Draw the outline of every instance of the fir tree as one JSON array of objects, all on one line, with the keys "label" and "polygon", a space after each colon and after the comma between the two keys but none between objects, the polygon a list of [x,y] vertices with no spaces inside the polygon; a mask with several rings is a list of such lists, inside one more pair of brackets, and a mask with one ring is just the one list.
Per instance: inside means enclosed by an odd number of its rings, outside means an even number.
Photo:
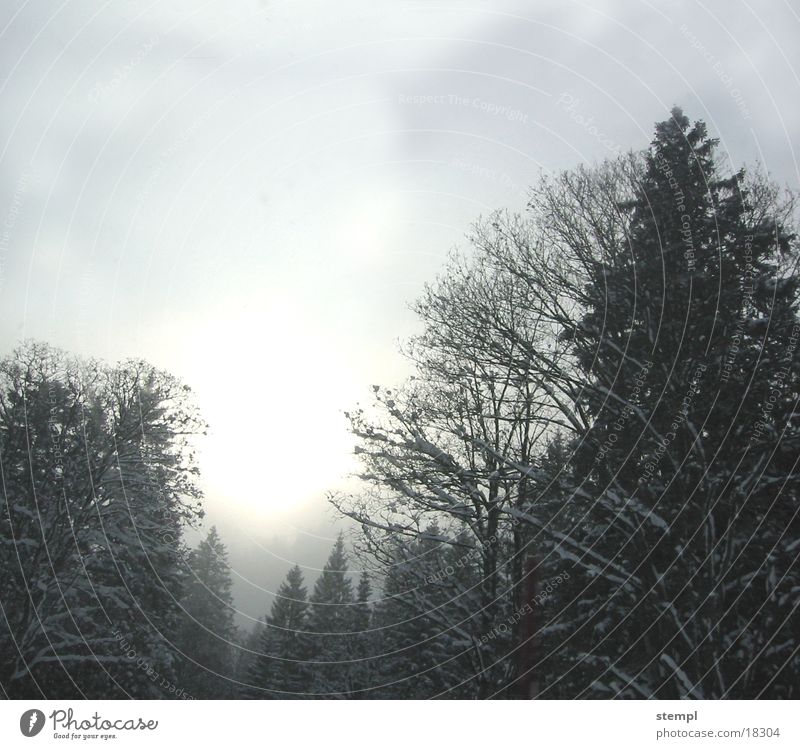
[{"label": "fir tree", "polygon": [[[473,698],[480,696],[485,683],[475,674],[497,659],[491,648],[482,649],[477,632],[481,632],[480,573],[474,562],[479,556],[463,547],[449,547],[435,540],[443,537],[440,527],[434,523],[426,527],[422,538],[412,540],[394,539],[389,552],[391,560],[384,579],[383,594],[375,609],[374,626],[380,634],[381,656],[376,663],[376,696],[393,699],[450,697]],[[478,660],[483,664],[476,669]]]},{"label": "fir tree", "polygon": [[[785,599],[792,585],[791,560],[783,538],[797,507],[797,482],[782,455],[798,444],[797,423],[790,406],[798,394],[797,356],[786,348],[796,327],[797,278],[781,274],[793,240],[781,219],[785,212],[763,180],[749,183],[743,171],[722,177],[704,124],[692,124],[678,108],[669,120],[659,123],[632,201],[619,209],[629,212],[628,245],[599,258],[587,294],[590,305],[574,336],[579,365],[593,381],[581,406],[592,416],[592,427],[579,446],[576,477],[598,534],[584,539],[631,571],[629,579],[610,586],[587,625],[603,633],[579,658],[595,666],[594,683],[612,682],[618,691],[675,698],[752,696],[764,689],[788,696],[780,678],[781,653],[790,646]],[[774,406],[763,418],[769,393],[775,393]]]},{"label": "fir tree", "polygon": [[182,603],[182,621],[178,641],[183,657],[178,673],[180,682],[196,699],[218,699],[227,697],[232,693],[233,657],[232,649],[235,636],[231,582],[226,549],[215,527],[212,527],[206,537],[187,559],[185,591]]},{"label": "fir tree", "polygon": [[352,582],[349,576],[348,562],[343,536],[340,532],[321,573],[316,582],[311,599],[309,625],[310,631],[320,633],[337,633],[350,631],[351,622],[350,618],[351,612],[349,607],[353,602]]},{"label": "fir tree", "polygon": [[353,632],[365,632],[369,629],[371,622],[371,605],[370,601],[372,594],[371,582],[369,573],[365,570],[363,570],[359,579],[359,583],[356,590],[356,600],[353,606]]},{"label": "fir tree", "polygon": [[352,689],[354,697],[365,699],[373,698],[377,683],[378,673],[376,657],[380,654],[381,646],[379,634],[373,628],[373,620],[372,587],[370,574],[364,569],[360,576],[351,613],[351,626],[352,634],[348,641]]},{"label": "fir tree", "polygon": [[309,690],[309,671],[307,661],[309,657],[309,642],[306,630],[308,609],[307,592],[302,571],[296,564],[289,572],[279,587],[271,608],[270,615],[266,617],[259,643],[259,654],[252,664],[249,680],[253,688],[253,696],[257,698],[298,698]]},{"label": "fir tree", "polygon": [[353,627],[353,593],[343,535],[340,533],[316,582],[310,599],[309,630],[312,634],[313,688],[315,693],[335,697],[349,697],[352,690],[352,664],[351,642]]}]

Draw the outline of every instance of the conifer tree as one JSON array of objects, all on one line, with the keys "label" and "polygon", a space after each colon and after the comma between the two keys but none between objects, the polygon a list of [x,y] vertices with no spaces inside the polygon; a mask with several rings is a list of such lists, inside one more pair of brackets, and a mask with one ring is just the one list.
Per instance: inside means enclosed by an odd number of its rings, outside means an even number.
[{"label": "conifer tree", "polygon": [[248,679],[253,687],[253,696],[257,698],[299,698],[309,690],[309,642],[307,632],[307,618],[308,608],[307,593],[301,568],[296,564],[288,573],[278,590],[269,615],[266,619],[259,642],[259,655],[254,660]]},{"label": "conifer tree", "polygon": [[350,676],[353,698],[368,699],[373,698],[378,676],[376,660],[381,648],[380,636],[373,628],[373,620],[372,587],[370,574],[364,569],[360,576],[351,610],[351,635],[348,639],[348,646],[351,676]]},{"label": "conifer tree", "polygon": [[371,582],[369,573],[364,569],[359,578],[359,583],[356,590],[356,600],[353,607],[353,632],[364,632],[369,629],[371,622],[371,606],[370,601],[372,594]]},{"label": "conifer tree", "polygon": [[314,590],[310,600],[310,631],[320,633],[328,632],[333,633],[346,632],[350,630],[350,606],[353,602],[352,582],[349,576],[348,562],[343,536],[340,532],[321,573],[314,585]]},{"label": "conifer tree", "polygon": [[752,696],[769,687],[773,694],[788,694],[775,677],[792,642],[787,625],[789,592],[797,580],[784,536],[798,508],[797,481],[784,458],[798,443],[797,420],[791,411],[798,394],[797,355],[788,345],[797,334],[797,276],[790,273],[792,235],[785,225],[786,211],[764,178],[749,179],[743,171],[722,177],[715,155],[717,142],[676,108],[670,119],[658,124],[631,202],[618,207],[628,215],[628,243],[596,258],[586,313],[572,332],[579,366],[589,379],[581,406],[591,417],[591,427],[578,446],[575,479],[593,530],[583,538],[610,559],[621,560],[630,577],[609,586],[588,622],[582,638],[592,644],[576,660],[594,667],[593,684],[614,683],[611,691],[668,698]]},{"label": "conifer tree", "polygon": [[[393,699],[450,697],[473,698],[480,696],[485,683],[475,675],[482,668],[491,667],[494,653],[482,647],[473,633],[478,631],[474,619],[480,619],[480,570],[476,563],[478,556],[464,547],[449,547],[437,541],[444,536],[439,526],[435,523],[426,527],[424,536],[411,540],[395,538],[387,552],[391,561],[386,568],[381,598],[375,606],[374,625],[380,636],[381,656],[376,661],[375,696]],[[483,659],[483,665],[476,669],[476,661]]]},{"label": "conifer tree", "polygon": [[353,628],[353,592],[343,534],[340,533],[316,582],[310,599],[309,630],[312,634],[313,681],[315,693],[336,697],[349,697],[352,689],[351,675],[353,662],[350,646]]},{"label": "conifer tree", "polygon": [[232,650],[236,634],[233,618],[232,586],[226,549],[215,527],[211,527],[205,539],[188,556],[185,574],[185,591],[182,603],[182,620],[178,641],[183,657],[178,672],[181,683],[196,699],[220,699],[232,695],[233,657]]}]

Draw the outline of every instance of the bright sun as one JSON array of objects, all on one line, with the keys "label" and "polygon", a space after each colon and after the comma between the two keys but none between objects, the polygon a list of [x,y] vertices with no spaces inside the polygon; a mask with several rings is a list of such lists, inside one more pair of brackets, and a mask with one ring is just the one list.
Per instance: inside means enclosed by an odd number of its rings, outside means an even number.
[{"label": "bright sun", "polygon": [[352,469],[352,445],[342,410],[354,399],[356,390],[348,367],[334,345],[320,333],[306,329],[294,310],[274,304],[272,310],[226,319],[215,318],[199,326],[187,352],[193,360],[187,364],[203,415],[209,423],[209,433],[200,448],[204,482],[210,491],[217,491],[258,512],[270,512],[289,508],[332,487]]}]

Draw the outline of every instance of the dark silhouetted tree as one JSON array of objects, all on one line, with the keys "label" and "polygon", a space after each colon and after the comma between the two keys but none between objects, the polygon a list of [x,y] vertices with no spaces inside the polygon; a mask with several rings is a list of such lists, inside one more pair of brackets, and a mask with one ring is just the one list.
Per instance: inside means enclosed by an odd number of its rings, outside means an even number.
[{"label": "dark silhouetted tree", "polygon": [[233,619],[234,612],[227,552],[215,527],[212,527],[204,540],[188,556],[185,573],[184,591],[178,644],[183,656],[178,669],[178,680],[196,699],[221,699],[233,695],[233,651],[236,635]]},{"label": "dark silhouetted tree", "polygon": [[259,655],[254,660],[249,676],[255,698],[297,698],[309,691],[309,668],[310,644],[307,632],[308,599],[302,571],[296,564],[281,584],[276,595],[269,615],[266,619],[258,645]]}]

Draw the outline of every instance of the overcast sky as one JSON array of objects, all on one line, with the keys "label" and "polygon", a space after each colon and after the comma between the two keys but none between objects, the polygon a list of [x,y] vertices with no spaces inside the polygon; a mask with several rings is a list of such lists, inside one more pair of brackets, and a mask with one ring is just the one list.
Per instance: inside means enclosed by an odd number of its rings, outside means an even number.
[{"label": "overcast sky", "polygon": [[41,338],[70,350],[111,360],[137,355],[178,375],[191,385],[212,431],[201,449],[207,512],[230,547],[242,617],[263,615],[270,592],[295,560],[306,566],[312,582],[337,529],[323,497],[354,468],[343,410],[368,397],[371,383],[398,383],[407,372],[395,344],[415,330],[408,306],[478,216],[500,207],[523,209],[526,187],[539,175],[648,145],[654,124],[677,102],[692,119],[704,118],[735,164],[760,160],[780,184],[800,186],[796,145],[800,113],[800,13],[796,2],[588,2],[412,2],[376,0],[167,0],[132,2],[2,0],[0,18],[0,349],[5,354],[23,337]]}]

